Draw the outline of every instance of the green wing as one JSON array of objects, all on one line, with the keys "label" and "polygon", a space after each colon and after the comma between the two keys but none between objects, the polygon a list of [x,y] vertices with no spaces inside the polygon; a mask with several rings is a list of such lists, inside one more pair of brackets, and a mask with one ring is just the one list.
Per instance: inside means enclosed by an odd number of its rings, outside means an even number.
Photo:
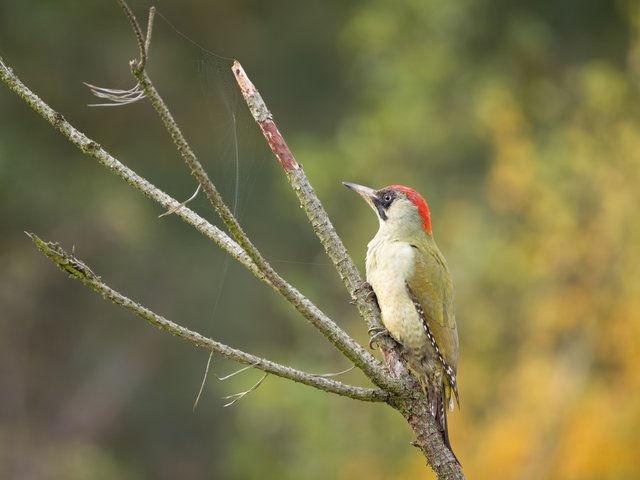
[{"label": "green wing", "polygon": [[444,258],[433,241],[430,238],[431,242],[425,245],[412,245],[416,250],[416,263],[414,275],[407,282],[409,287],[421,304],[428,325],[447,364],[456,372],[458,361],[458,340],[453,299],[453,289],[450,275]]}]

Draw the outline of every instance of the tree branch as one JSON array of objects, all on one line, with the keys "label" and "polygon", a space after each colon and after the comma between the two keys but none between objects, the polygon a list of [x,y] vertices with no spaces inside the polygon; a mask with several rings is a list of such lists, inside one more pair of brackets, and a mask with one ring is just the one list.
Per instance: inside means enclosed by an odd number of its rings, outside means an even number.
[{"label": "tree branch", "polygon": [[[130,64],[132,73],[159,116],[172,139],[179,153],[202,188],[207,198],[240,246],[247,254],[273,287],[326,337],[350,360],[360,369],[378,386],[396,391],[401,390],[398,382],[389,375],[377,360],[296,289],[283,279],[264,258],[248,237],[231,211],[225,203],[215,185],[211,180],[188,143],[171,112],[152,82],[145,69],[139,66],[144,62],[132,60]],[[118,0],[130,21],[141,50],[141,59],[146,57],[142,33],[135,17],[123,0]]]},{"label": "tree branch", "polygon": [[419,384],[415,381],[412,395],[403,397],[391,397],[388,403],[400,412],[414,432],[416,439],[411,445],[419,448],[436,474],[437,478],[441,480],[466,480],[460,465],[449,448],[444,443],[442,433],[436,425],[434,418],[429,409],[429,403]]},{"label": "tree branch", "polygon": [[34,234],[27,233],[38,249],[57,265],[60,269],[81,282],[97,293],[132,312],[136,315],[161,329],[190,342],[195,345],[217,353],[227,359],[254,367],[268,373],[331,393],[359,400],[375,402],[384,401],[388,398],[388,393],[381,389],[366,388],[348,385],[338,381],[314,375],[282,365],[228,346],[208,338],[168,320],[111,288],[84,263],[61,248],[58,244],[45,242]]},{"label": "tree branch", "polygon": [[132,186],[167,209],[176,209],[176,215],[194,227],[248,269],[256,276],[267,283],[269,283],[262,272],[258,269],[242,248],[225,233],[191,210],[140,176],[113,157],[96,142],[89,138],[66,121],[63,115],[54,110],[25,85],[19,79],[0,57],[0,79],[15,93],[57,130],[85,154],[97,160],[100,164]]},{"label": "tree branch", "polygon": [[[232,69],[244,98],[254,119],[258,124],[271,149],[277,158],[298,198],[315,232],[335,266],[345,286],[350,293],[361,315],[368,324],[369,328],[381,326],[380,312],[368,289],[363,288],[363,281],[307,178],[301,166],[295,159],[273,119],[272,115],[258,91],[249,78],[239,62],[235,60]],[[456,459],[443,441],[442,435],[427,407],[428,403],[422,388],[415,378],[410,375],[403,363],[400,348],[393,340],[383,338],[380,343],[386,363],[392,375],[402,380],[395,384],[388,403],[398,410],[408,422],[416,436],[415,446],[421,450],[436,473],[439,479],[448,479],[463,480],[464,476]]]},{"label": "tree branch", "polygon": [[[376,383],[382,390],[353,387],[311,375],[307,384],[338,394],[369,401],[385,401],[400,412],[412,428],[417,438],[415,445],[421,449],[439,478],[465,479],[459,466],[445,445],[431,415],[426,407],[425,396],[416,380],[407,373],[393,342],[383,344],[383,354],[394,378],[390,377],[375,359],[299,292],[278,276],[269,276],[244,247],[240,239],[235,243],[229,236],[122,164],[95,142],[76,129],[24,85],[0,57],[0,79],[30,106],[83,152],[167,209],[176,209],[176,214],[230,254],[259,278],[280,293]],[[272,149],[280,161],[296,193],[325,249],[337,268],[343,281],[363,316],[371,326],[379,325],[379,311],[362,286],[362,281],[302,170],[289,150],[258,93],[245,98]],[[228,347],[168,321],[112,290],[104,284],[80,261],[63,257],[61,268],[88,284],[96,282],[106,289],[99,291],[113,301],[139,314],[149,321],[204,348],[226,355],[240,355],[234,359],[249,365],[260,361],[264,371],[279,375],[275,370],[279,367],[286,369],[280,376],[305,383],[293,377],[297,371]],[[173,137],[176,131],[184,138],[165,106],[167,117],[175,126],[175,130],[166,125]],[[148,52],[148,42],[144,42],[144,52]],[[143,70],[142,76],[153,86]],[[49,251],[56,252],[55,248],[49,244]],[[274,284],[278,278],[283,284]],[[48,245],[40,240],[41,245]],[[147,40],[151,31],[149,27]]]},{"label": "tree branch", "polygon": [[275,285],[273,278],[260,269],[244,250],[225,233],[188,208],[159,189],[114,158],[97,143],[89,138],[66,121],[62,115],[55,111],[27,87],[0,58],[0,79],[38,113],[84,153],[90,156],[138,190],[159,203],[166,209],[175,209],[178,216],[193,226],[253,273],[257,277],[285,296],[290,303],[371,379],[379,379],[378,386],[385,388],[383,366],[359,345],[300,292],[278,276],[280,283]]},{"label": "tree branch", "polygon": [[137,19],[127,3],[123,0],[116,0],[124,12],[129,21],[137,41],[139,52],[139,60],[132,62],[132,68],[134,67],[140,71],[144,70],[147,60],[147,54],[150,42],[153,21],[155,14],[155,8],[151,7],[149,15],[147,39],[145,39]]},{"label": "tree branch", "polygon": [[[232,70],[240,89],[252,115],[259,126],[272,151],[279,161],[309,220],[315,233],[335,267],[345,287],[350,294],[363,319],[367,322],[369,329],[381,326],[380,311],[369,290],[363,287],[364,282],[330,220],[301,166],[296,160],[274,121],[272,115],[258,91],[247,75],[240,63],[236,60],[233,65]],[[387,363],[393,363],[391,370],[397,374],[408,373],[400,360],[400,352],[396,344],[390,337],[380,339],[380,344],[386,353]],[[403,388],[400,383],[396,382],[392,387],[394,392],[401,393]]]}]

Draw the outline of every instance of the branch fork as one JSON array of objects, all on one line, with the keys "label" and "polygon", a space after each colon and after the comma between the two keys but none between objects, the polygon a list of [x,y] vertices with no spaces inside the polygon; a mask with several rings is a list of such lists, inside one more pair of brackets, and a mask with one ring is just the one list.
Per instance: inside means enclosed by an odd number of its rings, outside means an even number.
[{"label": "branch fork", "polygon": [[[88,85],[96,96],[107,99],[120,106],[147,98],[157,112],[181,156],[211,204],[222,219],[228,231],[224,232],[188,208],[186,204],[171,197],[121,163],[95,142],[76,129],[27,87],[0,58],[0,79],[33,109],[77,147],[131,185],[191,225],[242,264],[258,278],[269,285],[287,301],[374,383],[374,389],[349,385],[323,375],[307,373],[233,348],[178,325],[112,289],[83,262],[56,244],[45,242],[33,234],[28,234],[38,249],[64,271],[101,295],[160,328],[211,352],[264,372],[264,376],[248,390],[228,397],[228,406],[252,392],[271,374],[339,395],[370,402],[386,402],[402,414],[416,434],[414,445],[420,449],[440,479],[464,479],[460,466],[443,442],[418,382],[408,372],[402,361],[398,345],[391,339],[383,337],[378,339],[385,361],[386,367],[355,341],[323,312],[277,273],[252,243],[224,201],[190,147],[168,108],[146,72],[155,12],[155,8],[150,8],[146,34],[144,36],[134,14],[124,0],[117,0],[131,24],[139,49],[139,58],[130,62],[131,71],[138,84],[131,90],[109,89]],[[363,281],[302,169],[287,145],[262,97],[238,61],[233,61],[232,71],[252,115],[285,173],[315,232],[369,329],[381,327],[379,308],[371,294],[363,286]]]}]

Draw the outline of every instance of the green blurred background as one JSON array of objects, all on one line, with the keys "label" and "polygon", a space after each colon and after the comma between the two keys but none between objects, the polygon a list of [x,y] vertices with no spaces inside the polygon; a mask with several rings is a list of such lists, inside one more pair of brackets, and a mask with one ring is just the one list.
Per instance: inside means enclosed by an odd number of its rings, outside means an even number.
[{"label": "green blurred background", "polygon": [[[263,1],[172,2],[156,1],[160,12],[194,41],[187,40],[158,17],[148,69],[203,163],[267,259],[359,341],[366,343],[366,332],[236,90],[226,61],[199,48],[194,42],[227,57],[238,57],[261,91],[358,265],[362,268],[366,244],[378,225],[371,211],[339,183],[344,179],[377,187],[392,183],[409,184],[423,193],[431,205],[435,235],[453,271],[461,347],[459,377],[463,410],[450,416],[452,441],[470,479],[639,479],[640,423],[640,219],[640,6],[636,0],[582,0],[518,2],[499,0],[375,0],[307,2]],[[283,301],[176,217],[158,219],[161,209],[72,147],[3,85],[0,97],[0,477],[11,479],[272,479],[431,478],[402,418],[386,406],[358,403],[270,377],[257,391],[227,409],[223,397],[249,388],[261,375],[249,371],[222,383],[211,374],[197,410],[192,410],[208,354],[153,328],[67,278],[37,252],[22,231],[27,230],[71,248],[111,285],[177,322],[232,345],[313,372],[340,371],[350,365]],[[125,108],[87,108],[93,100],[81,81],[118,89],[133,86],[127,65],[137,49],[126,20],[114,1],[3,0],[0,4],[0,54],[33,90],[119,159],[176,198],[188,198],[195,186],[150,106],[144,101]],[[219,224],[203,197],[194,200],[192,207]],[[220,376],[238,366],[215,358],[211,369]],[[150,2],[131,3],[144,24]],[[344,380],[366,386],[364,377],[351,371]]]}]

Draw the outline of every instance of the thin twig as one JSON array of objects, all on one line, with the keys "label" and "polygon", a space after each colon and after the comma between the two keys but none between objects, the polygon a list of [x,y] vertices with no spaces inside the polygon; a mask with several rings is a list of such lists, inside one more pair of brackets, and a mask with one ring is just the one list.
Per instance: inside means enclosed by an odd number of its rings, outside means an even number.
[{"label": "thin twig", "polygon": [[194,199],[198,194],[201,188],[200,184],[199,183],[194,193],[186,200],[182,202],[177,206],[173,207],[162,214],[161,214],[157,217],[160,218],[170,215],[174,213],[180,208],[185,206]]},{"label": "thin twig", "polygon": [[320,374],[312,374],[315,376],[327,378],[332,377],[339,376],[347,373],[351,371],[355,368],[355,365],[354,365],[350,367],[349,368],[339,372],[328,373]]},{"label": "thin twig", "polygon": [[243,391],[245,392],[235,393],[232,395],[228,395],[223,399],[227,400],[234,399],[229,402],[225,404],[224,407],[229,407],[235,403],[239,400],[241,400],[252,392],[256,391],[258,388],[265,380],[269,374],[265,373],[260,380],[259,380],[248,390]]},{"label": "thin twig", "polygon": [[136,315],[161,329],[190,342],[199,347],[215,352],[225,358],[249,365],[268,373],[332,393],[360,400],[373,401],[385,401],[388,394],[380,389],[365,388],[348,385],[337,381],[315,376],[242,351],[213,340],[179,325],[157,314],[145,307],[114,290],[101,280],[87,265],[64,250],[58,244],[45,242],[32,233],[27,233],[38,249],[57,265],[60,269],[114,303],[127,309]]},{"label": "thin twig", "polygon": [[[117,0],[129,20],[137,40],[139,49],[139,60],[131,62],[131,67],[137,71],[144,71],[148,58],[156,10],[152,5],[149,10],[146,37],[143,38],[141,29],[134,14],[126,2],[122,0]],[[96,97],[109,99],[111,103],[93,104],[88,105],[93,107],[116,106],[130,104],[145,98],[144,92],[140,90],[140,86],[139,82],[132,88],[128,90],[111,89],[107,88],[99,87],[85,83]]]},{"label": "thin twig", "polygon": [[197,407],[207,379],[210,366],[213,356],[214,351],[211,351],[209,355],[208,360],[206,364],[205,372],[203,376],[202,382],[193,406],[193,410],[194,412]]},{"label": "thin twig", "polygon": [[[127,3],[123,0],[117,0],[119,5],[120,5],[130,23],[138,44],[139,54],[139,60],[131,60],[131,67],[138,71],[143,71],[146,65],[147,56],[146,41],[139,24],[135,15]],[[150,20],[152,20],[152,16],[150,11]],[[147,36],[150,42],[150,35]]]},{"label": "thin twig", "polygon": [[[149,8],[149,12],[145,42],[144,46],[145,58],[148,59],[151,41],[152,35],[155,16],[156,10],[155,5]],[[146,60],[145,63],[142,67],[143,69],[146,65]]]},{"label": "thin twig", "polygon": [[231,406],[243,398],[250,393],[256,390],[264,381],[267,377],[269,373],[265,373],[258,382],[255,383],[252,387],[245,391],[224,397],[225,400],[232,399],[232,401],[224,405],[225,408]]},{"label": "thin twig", "polygon": [[216,374],[216,378],[220,381],[225,381],[233,377],[250,369],[255,367],[255,363],[241,368],[227,375],[221,377]]}]

